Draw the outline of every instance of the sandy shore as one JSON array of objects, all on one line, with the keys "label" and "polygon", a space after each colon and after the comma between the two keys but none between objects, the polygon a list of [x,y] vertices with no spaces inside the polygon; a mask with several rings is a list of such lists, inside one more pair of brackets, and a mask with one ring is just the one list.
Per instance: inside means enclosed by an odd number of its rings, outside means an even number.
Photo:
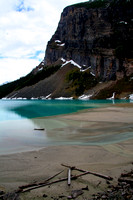
[{"label": "sandy shore", "polygon": [[[132,161],[133,163],[133,104],[124,105],[105,108],[100,108],[74,114],[70,115],[58,116],[57,119],[72,121],[80,124],[80,128],[78,134],[88,134],[90,137],[95,135],[95,138],[107,134],[108,138],[102,137],[106,140],[110,138],[110,142],[103,142],[99,145],[87,146],[71,145],[73,146],[57,146],[49,147],[36,151],[0,156],[0,190],[12,191],[18,188],[18,186],[34,182],[38,182],[42,181],[64,169],[64,172],[58,177],[66,177],[67,173],[67,169],[61,165],[62,163],[71,165],[79,168],[104,174],[114,178],[113,183],[115,183],[120,174],[125,170],[129,170],[133,168]],[[88,198],[97,191],[102,191],[108,186],[104,179],[91,175],[87,175],[74,181],[73,180],[71,186],[67,186],[67,182],[63,182],[52,185],[49,187],[43,187],[20,195],[21,199],[24,200],[34,199],[39,200],[44,199],[43,194],[47,195],[46,199],[51,199],[61,195],[69,196],[74,189],[80,189],[88,185],[90,191],[85,191],[83,195],[78,198],[79,199]],[[112,138],[112,137],[116,139],[116,143]],[[125,137],[127,133],[128,137]]]}]

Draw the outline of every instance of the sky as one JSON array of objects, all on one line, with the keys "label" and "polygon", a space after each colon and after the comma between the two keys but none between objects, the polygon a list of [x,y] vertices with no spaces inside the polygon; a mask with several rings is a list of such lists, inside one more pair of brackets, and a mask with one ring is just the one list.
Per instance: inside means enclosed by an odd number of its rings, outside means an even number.
[{"label": "sky", "polygon": [[0,0],[0,85],[4,83],[12,81],[17,79],[29,73],[34,68],[44,59],[46,46],[48,41],[49,41],[56,30],[60,17],[61,13],[65,7],[72,4],[81,2],[85,2],[85,0],[57,0],[59,1],[51,0]]}]

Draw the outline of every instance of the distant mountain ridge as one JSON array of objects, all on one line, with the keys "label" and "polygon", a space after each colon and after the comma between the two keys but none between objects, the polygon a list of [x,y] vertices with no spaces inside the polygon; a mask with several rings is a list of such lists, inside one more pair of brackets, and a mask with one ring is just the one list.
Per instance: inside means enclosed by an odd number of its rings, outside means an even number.
[{"label": "distant mountain ridge", "polygon": [[127,98],[133,91],[133,22],[133,2],[130,0],[95,0],[77,4],[66,7],[63,11],[57,29],[49,42],[48,42],[44,59],[29,75],[16,81],[0,87],[0,98],[7,96],[10,98],[45,98],[48,96],[49,98],[66,97],[72,97],[77,98],[83,94],[93,99],[102,99],[111,97],[114,92],[115,94],[115,98]]}]

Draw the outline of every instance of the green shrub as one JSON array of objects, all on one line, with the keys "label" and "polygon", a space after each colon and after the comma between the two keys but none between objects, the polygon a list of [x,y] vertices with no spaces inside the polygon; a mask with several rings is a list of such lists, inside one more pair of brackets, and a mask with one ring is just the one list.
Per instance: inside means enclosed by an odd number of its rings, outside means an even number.
[{"label": "green shrub", "polygon": [[97,81],[95,77],[92,74],[91,75],[89,70],[83,71],[85,72],[80,72],[80,70],[78,69],[74,69],[67,73],[66,77],[66,81],[70,83],[70,88],[73,88],[75,91],[75,95],[78,96],[79,96],[84,93],[85,90],[89,89],[97,84]]}]

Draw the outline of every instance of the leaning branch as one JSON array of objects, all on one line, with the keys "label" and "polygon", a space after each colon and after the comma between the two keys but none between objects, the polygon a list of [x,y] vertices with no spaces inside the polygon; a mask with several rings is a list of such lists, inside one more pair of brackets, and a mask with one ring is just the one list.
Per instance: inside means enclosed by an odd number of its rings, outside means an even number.
[{"label": "leaning branch", "polygon": [[80,171],[81,172],[85,172],[83,173],[87,172],[86,173],[94,175],[107,180],[113,180],[113,178],[109,176],[104,175],[99,173],[97,173],[90,171],[83,170],[78,168],[74,166],[64,165],[66,164],[61,164],[62,166],[73,169],[74,170]]},{"label": "leaning branch", "polygon": [[[54,175],[45,180],[45,181],[37,183],[30,184],[24,185],[19,187],[20,191],[24,189],[36,186],[39,186],[45,184],[50,180],[54,178],[63,172],[65,170],[63,170]],[[18,189],[18,191],[19,191],[19,190]]]}]

